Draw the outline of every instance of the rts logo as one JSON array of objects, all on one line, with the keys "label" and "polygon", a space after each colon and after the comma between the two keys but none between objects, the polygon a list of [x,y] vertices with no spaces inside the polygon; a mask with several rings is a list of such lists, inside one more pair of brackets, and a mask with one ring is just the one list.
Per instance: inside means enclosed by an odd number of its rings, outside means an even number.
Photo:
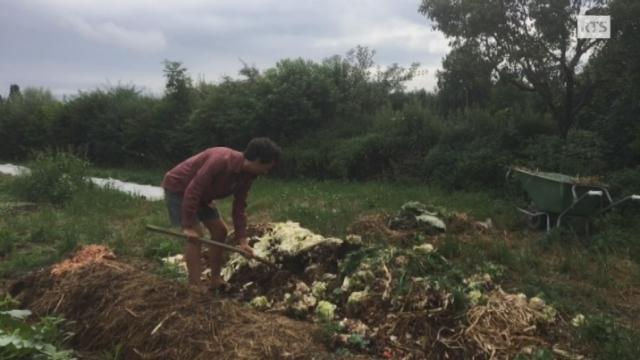
[{"label": "rts logo", "polygon": [[598,16],[579,15],[577,18],[577,38],[606,39],[610,38],[610,16]]}]

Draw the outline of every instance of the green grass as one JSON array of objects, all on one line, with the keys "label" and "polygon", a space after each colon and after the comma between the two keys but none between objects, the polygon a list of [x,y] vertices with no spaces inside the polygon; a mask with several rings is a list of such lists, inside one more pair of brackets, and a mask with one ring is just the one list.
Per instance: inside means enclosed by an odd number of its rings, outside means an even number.
[{"label": "green grass", "polygon": [[[113,247],[117,253],[133,256],[159,257],[182,251],[181,240],[144,231],[144,224],[169,225],[163,201],[151,202],[135,198],[113,190],[91,188],[80,191],[62,207],[43,203],[38,205],[38,210],[0,219],[0,233],[7,234],[0,243],[0,254],[5,253],[5,259],[0,264],[0,277],[12,276],[59,260],[80,245],[90,243],[102,243]],[[452,209],[467,211],[480,218],[489,217],[511,221],[512,212],[506,202],[493,199],[482,193],[461,193],[451,194],[434,188],[380,183],[358,183],[303,181],[296,182],[265,178],[257,180],[250,194],[248,212],[252,221],[273,221],[294,220],[315,231],[328,235],[344,236],[347,228],[361,213],[382,211],[393,214],[407,200],[417,200]],[[0,176],[0,198],[4,201],[15,201],[9,190],[10,176]],[[224,199],[217,204],[231,228],[231,199]],[[153,172],[146,172],[143,177]]]},{"label": "green grass", "polygon": [[[289,219],[299,222],[304,226],[327,235],[345,236],[347,226],[362,214],[370,212],[385,212],[393,215],[407,201],[414,200],[446,208],[467,212],[480,219],[490,217],[496,222],[511,226],[515,218],[512,208],[506,201],[493,198],[485,193],[475,192],[471,193],[463,192],[451,193],[434,187],[377,182],[360,183],[335,181],[314,181],[310,180],[292,181],[265,178],[257,180],[252,189],[249,200],[248,213],[267,217],[275,221],[281,221]],[[225,214],[230,212],[231,200],[224,200],[218,204]]]},{"label": "green grass", "polygon": [[[166,223],[164,206],[163,202],[149,202],[131,197],[117,191],[93,188],[80,191],[65,206],[56,206],[44,203],[38,205],[37,211],[21,213],[12,216],[0,218],[0,233],[10,234],[13,243],[9,245],[3,243],[3,248],[12,248],[0,265],[0,277],[13,276],[56,261],[68,254],[82,244],[95,243],[107,244],[121,254],[137,256],[145,254],[145,247],[152,247],[157,244],[168,240],[156,234],[146,233],[144,229],[144,223]],[[12,179],[5,176],[0,176],[0,193]],[[10,200],[10,196],[4,191],[4,198]]]},{"label": "green grass", "polygon": [[[0,219],[0,231],[11,234],[2,246],[6,250],[13,247],[9,260],[0,264],[0,276],[28,270],[59,259],[80,245],[88,243],[103,243],[111,246],[121,253],[134,256],[162,256],[181,251],[180,240],[144,231],[144,225],[148,223],[168,226],[168,221],[163,201],[150,202],[131,197],[117,191],[94,188],[80,191],[73,199],[63,206],[39,204],[38,210],[13,217]],[[407,200],[417,200],[451,208],[465,204],[478,204],[467,210],[480,217],[490,217],[494,211],[491,206],[495,207],[500,214],[509,214],[506,203],[492,200],[482,193],[459,194],[448,197],[447,193],[439,190],[416,186],[407,187],[398,185],[379,183],[351,183],[306,181],[296,182],[268,179],[258,179],[250,195],[248,210],[251,219],[280,221],[287,220],[299,221],[303,226],[327,235],[344,236],[347,228],[361,213],[377,211],[394,212]],[[11,177],[1,176],[0,181],[0,193],[5,202],[14,200],[7,190]],[[218,203],[223,216],[232,228],[230,214],[232,200],[226,199]]]}]

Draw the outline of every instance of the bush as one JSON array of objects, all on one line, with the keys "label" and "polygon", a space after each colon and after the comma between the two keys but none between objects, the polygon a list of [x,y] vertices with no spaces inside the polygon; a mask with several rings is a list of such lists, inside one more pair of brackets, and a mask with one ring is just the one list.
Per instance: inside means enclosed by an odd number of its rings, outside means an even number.
[{"label": "bush", "polygon": [[523,152],[526,164],[526,166],[544,171],[552,171],[564,173],[568,175],[598,175],[603,173],[606,169],[607,163],[604,158],[606,151],[605,146],[600,136],[594,132],[583,130],[575,130],[570,132],[566,140],[564,140],[557,136],[545,135],[538,136],[528,141]]},{"label": "bush", "polygon": [[389,160],[393,178],[406,180],[417,179],[421,177],[421,163],[427,152],[437,144],[442,131],[443,124],[441,118],[432,114],[429,110],[416,100],[409,100],[400,110],[395,111],[388,107],[381,109],[374,118],[375,133],[384,134],[384,148]]},{"label": "bush", "polygon": [[296,177],[308,177],[320,179],[325,179],[329,177],[326,170],[328,166],[329,152],[330,150],[325,147],[317,146],[307,148],[301,147],[294,147],[286,149],[284,153],[284,157],[282,163],[282,169],[277,170],[287,176]]},{"label": "bush", "polygon": [[68,202],[76,192],[89,185],[85,180],[88,168],[88,162],[70,153],[60,152],[48,151],[35,153],[34,152],[33,159],[29,164],[30,172],[16,177],[13,183],[13,190],[16,196],[28,201],[39,202],[47,202],[58,205]]},{"label": "bush", "polygon": [[[64,104],[63,111],[51,125],[52,147],[83,149],[87,157],[97,164],[108,165],[127,165],[135,163],[156,161],[165,153],[159,153],[161,149],[174,141],[158,132],[168,127],[161,123],[157,111],[159,101],[143,95],[133,87],[118,86],[113,88],[101,89],[80,93]],[[158,142],[159,137],[162,141]]]},{"label": "bush", "polygon": [[640,181],[637,180],[640,179],[640,166],[636,166],[635,168],[628,168],[617,171],[612,173],[607,177],[607,181],[611,186],[613,192],[619,196],[633,194],[640,194]]},{"label": "bush", "polygon": [[341,141],[330,155],[329,171],[337,177],[346,179],[365,180],[371,178],[383,176],[389,172],[390,166],[390,158],[385,148],[385,139],[383,135],[373,133]]},{"label": "bush", "polygon": [[33,88],[26,88],[22,94],[15,96],[4,102],[0,102],[0,139],[0,157],[5,160],[24,160],[30,151],[44,149],[54,138],[51,132],[51,125],[59,116],[62,106],[48,90]]},{"label": "bush", "polygon": [[481,137],[467,144],[457,146],[445,144],[440,144],[430,151],[424,159],[423,165],[424,173],[427,178],[449,189],[473,188],[475,187],[500,188],[504,186],[504,175],[507,168],[514,159],[513,155],[504,149],[498,138]]}]

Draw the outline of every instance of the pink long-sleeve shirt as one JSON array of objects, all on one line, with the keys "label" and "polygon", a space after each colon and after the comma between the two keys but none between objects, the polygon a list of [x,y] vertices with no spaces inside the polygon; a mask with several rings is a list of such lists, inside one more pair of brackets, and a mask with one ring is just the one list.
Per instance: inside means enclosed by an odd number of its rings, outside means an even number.
[{"label": "pink long-sleeve shirt", "polygon": [[246,211],[248,192],[256,176],[242,171],[244,159],[244,153],[225,147],[214,147],[205,150],[185,160],[166,173],[161,186],[171,192],[183,194],[182,213],[182,227],[191,227],[197,224],[196,212],[199,207],[209,205],[213,200],[223,198],[233,194],[234,198],[232,210],[232,215],[236,239],[246,238],[246,230],[247,220]]}]

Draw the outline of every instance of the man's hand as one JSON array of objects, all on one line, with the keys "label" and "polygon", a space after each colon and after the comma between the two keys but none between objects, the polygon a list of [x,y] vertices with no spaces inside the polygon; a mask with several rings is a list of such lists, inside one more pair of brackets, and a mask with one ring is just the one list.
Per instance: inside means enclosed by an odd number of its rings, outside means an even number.
[{"label": "man's hand", "polygon": [[248,244],[248,240],[246,238],[239,241],[239,243],[238,248],[249,255],[249,256],[253,256],[254,255],[253,248]]},{"label": "man's hand", "polygon": [[189,241],[196,241],[196,239],[200,237],[200,235],[198,231],[196,229],[192,228],[183,228],[182,233],[187,236]]}]

